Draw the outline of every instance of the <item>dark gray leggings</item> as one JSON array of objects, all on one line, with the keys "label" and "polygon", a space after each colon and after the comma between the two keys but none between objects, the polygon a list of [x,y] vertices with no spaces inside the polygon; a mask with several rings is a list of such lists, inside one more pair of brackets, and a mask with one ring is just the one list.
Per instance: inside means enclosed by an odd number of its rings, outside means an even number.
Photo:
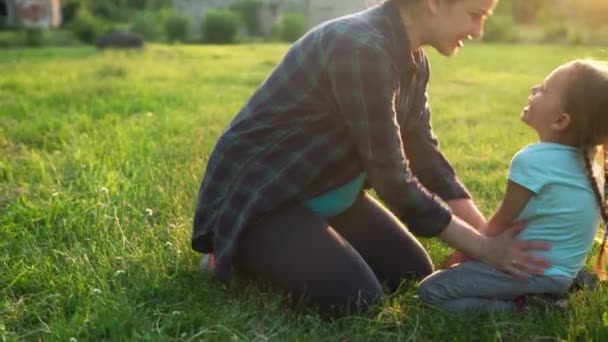
[{"label": "dark gray leggings", "polygon": [[234,262],[235,269],[245,275],[270,282],[273,286],[285,291],[295,298],[306,298],[324,312],[342,312],[346,309],[365,310],[369,305],[380,302],[382,295],[382,283],[394,292],[404,279],[421,279],[433,272],[431,260],[422,246],[410,232],[386,209],[369,195],[363,194],[347,211],[327,221],[300,204],[289,204],[265,215],[248,226],[240,241]]}]

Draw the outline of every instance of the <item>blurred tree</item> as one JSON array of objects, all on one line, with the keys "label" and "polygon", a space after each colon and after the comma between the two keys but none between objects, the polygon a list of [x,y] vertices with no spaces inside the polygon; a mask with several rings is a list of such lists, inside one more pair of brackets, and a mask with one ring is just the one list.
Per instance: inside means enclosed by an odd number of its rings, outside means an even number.
[{"label": "blurred tree", "polygon": [[106,29],[104,26],[104,23],[94,16],[84,7],[78,11],[76,16],[72,22],[71,21],[70,27],[75,36],[82,42],[89,44],[94,43],[98,36],[102,34]]},{"label": "blurred tree", "polygon": [[138,34],[143,37],[147,41],[162,41],[164,36],[164,28],[162,23],[164,22],[161,17],[161,13],[152,11],[139,11],[135,13],[131,19],[131,31]]},{"label": "blurred tree", "polygon": [[526,24],[530,24],[535,22],[539,17],[544,6],[551,5],[550,1],[540,0],[510,0],[511,2],[512,11],[513,19],[515,23]]},{"label": "blurred tree", "polygon": [[147,0],[126,0],[126,3],[127,7],[134,9],[140,10],[144,10],[146,8]]},{"label": "blurred tree", "polygon": [[577,18],[581,24],[585,24],[590,26],[591,28],[596,29],[608,25],[608,0],[580,0],[574,3],[579,7],[578,14]]},{"label": "blurred tree", "polygon": [[62,2],[61,8],[62,20],[63,24],[66,25],[72,22],[76,17],[78,12],[83,5],[83,0],[66,0]]},{"label": "blurred tree", "polygon": [[89,7],[93,15],[94,15],[107,20],[118,20],[120,16],[120,11],[118,5],[113,1],[97,1],[89,3]]},{"label": "blurred tree", "polygon": [[262,6],[261,2],[258,0],[238,0],[232,4],[230,8],[241,17],[246,27],[248,34],[254,36],[260,35],[261,33],[260,11]]}]

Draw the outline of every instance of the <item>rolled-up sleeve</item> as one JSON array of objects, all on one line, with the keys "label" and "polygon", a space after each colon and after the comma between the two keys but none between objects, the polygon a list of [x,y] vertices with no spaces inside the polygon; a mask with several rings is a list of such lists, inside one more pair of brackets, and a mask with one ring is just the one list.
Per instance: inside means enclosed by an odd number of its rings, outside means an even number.
[{"label": "rolled-up sleeve", "polygon": [[405,223],[414,234],[422,236],[433,236],[439,234],[451,220],[451,212],[438,201],[416,179],[410,169],[403,148],[403,143],[395,108],[395,101],[399,88],[399,71],[389,56],[380,39],[372,43],[364,43],[342,44],[334,55],[328,60],[329,79],[333,96],[338,106],[339,112],[342,116],[367,170],[370,183],[378,195],[398,218]]}]

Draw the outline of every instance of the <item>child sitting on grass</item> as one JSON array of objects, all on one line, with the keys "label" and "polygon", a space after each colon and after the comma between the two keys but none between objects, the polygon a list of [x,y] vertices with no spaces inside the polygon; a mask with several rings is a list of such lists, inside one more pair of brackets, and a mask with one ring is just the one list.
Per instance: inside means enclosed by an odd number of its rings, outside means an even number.
[{"label": "child sitting on grass", "polygon": [[[567,291],[577,273],[582,269],[586,257],[592,246],[600,218],[607,223],[608,217],[598,182],[593,171],[593,164],[600,147],[608,142],[608,68],[595,62],[578,60],[563,65],[554,70],[542,84],[532,88],[528,106],[523,109],[521,120],[537,132],[540,142],[525,147],[515,155],[510,165],[507,188],[503,201],[483,232],[488,236],[496,235],[517,221],[526,222],[526,228],[518,235],[518,240],[544,240],[551,244],[551,249],[537,254],[550,260],[553,265],[541,275],[527,275],[517,271],[516,266],[524,260],[511,260],[511,269],[499,270],[480,261],[466,261],[451,268],[435,272],[421,282],[418,291],[419,297],[426,302],[451,312],[476,311],[492,312],[521,309],[523,303],[519,299],[528,294],[540,294],[561,295]],[[606,239],[606,233],[598,261],[599,269]],[[502,271],[508,271],[521,277],[515,277]],[[607,172],[604,164],[604,177]]]}]

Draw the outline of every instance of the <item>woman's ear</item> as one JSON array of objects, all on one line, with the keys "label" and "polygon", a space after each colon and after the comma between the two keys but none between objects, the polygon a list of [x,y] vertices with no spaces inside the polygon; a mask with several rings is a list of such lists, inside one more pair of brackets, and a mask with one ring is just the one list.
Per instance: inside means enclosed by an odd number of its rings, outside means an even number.
[{"label": "woman's ear", "polygon": [[442,0],[424,0],[424,1],[429,12],[434,15],[438,13],[441,3]]},{"label": "woman's ear", "polygon": [[562,131],[568,128],[571,122],[571,118],[569,114],[565,113],[562,113],[555,119],[551,125],[551,128],[555,130]]}]

